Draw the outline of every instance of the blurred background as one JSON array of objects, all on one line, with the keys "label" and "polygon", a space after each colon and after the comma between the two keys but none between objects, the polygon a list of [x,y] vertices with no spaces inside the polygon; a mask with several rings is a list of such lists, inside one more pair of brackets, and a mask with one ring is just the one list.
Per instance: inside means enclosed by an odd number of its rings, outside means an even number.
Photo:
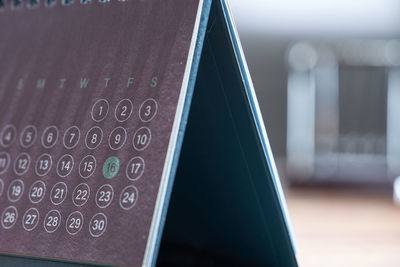
[{"label": "blurred background", "polygon": [[400,130],[400,0],[252,0],[229,0],[238,29],[262,111],[271,144],[284,187],[296,241],[300,266],[400,266],[400,177]]}]

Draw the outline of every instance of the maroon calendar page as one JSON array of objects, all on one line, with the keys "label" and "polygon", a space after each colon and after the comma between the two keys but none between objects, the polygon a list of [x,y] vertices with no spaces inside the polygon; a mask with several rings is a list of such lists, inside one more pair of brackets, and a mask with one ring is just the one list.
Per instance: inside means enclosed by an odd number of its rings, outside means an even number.
[{"label": "maroon calendar page", "polygon": [[27,0],[0,1],[0,226],[0,254],[17,255],[80,262],[127,266],[141,266],[144,262],[158,195],[178,105],[187,73],[197,15],[200,9],[198,0],[130,0],[126,1],[106,0]]}]

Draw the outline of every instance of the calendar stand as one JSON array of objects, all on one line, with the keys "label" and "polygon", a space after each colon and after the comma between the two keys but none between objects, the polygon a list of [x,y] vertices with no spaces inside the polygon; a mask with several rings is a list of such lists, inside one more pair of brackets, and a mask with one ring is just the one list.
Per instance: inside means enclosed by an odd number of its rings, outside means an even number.
[{"label": "calendar stand", "polygon": [[135,1],[65,0],[5,1],[1,6],[0,53],[0,195],[0,266],[51,266],[70,267],[80,265],[118,266],[297,266],[283,194],[253,86],[226,0],[153,0]]}]

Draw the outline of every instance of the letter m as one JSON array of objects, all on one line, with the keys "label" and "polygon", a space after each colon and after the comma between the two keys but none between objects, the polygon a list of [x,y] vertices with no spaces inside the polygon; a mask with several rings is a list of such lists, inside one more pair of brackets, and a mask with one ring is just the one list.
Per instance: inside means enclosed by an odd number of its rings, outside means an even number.
[{"label": "letter m", "polygon": [[46,80],[44,79],[40,79],[36,81],[38,82],[37,83],[36,87],[39,89],[43,89],[45,86],[45,84]]}]

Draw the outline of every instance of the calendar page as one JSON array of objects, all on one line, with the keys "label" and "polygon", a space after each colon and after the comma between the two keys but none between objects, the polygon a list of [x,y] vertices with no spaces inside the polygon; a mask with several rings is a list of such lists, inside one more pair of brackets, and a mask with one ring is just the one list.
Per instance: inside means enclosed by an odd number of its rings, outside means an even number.
[{"label": "calendar page", "polygon": [[130,0],[126,1],[108,0],[15,0],[0,2],[0,139],[0,254],[6,254],[109,265],[139,266],[143,264],[171,137],[184,80],[188,73],[188,60],[194,39],[196,21],[201,8],[200,0]]}]

